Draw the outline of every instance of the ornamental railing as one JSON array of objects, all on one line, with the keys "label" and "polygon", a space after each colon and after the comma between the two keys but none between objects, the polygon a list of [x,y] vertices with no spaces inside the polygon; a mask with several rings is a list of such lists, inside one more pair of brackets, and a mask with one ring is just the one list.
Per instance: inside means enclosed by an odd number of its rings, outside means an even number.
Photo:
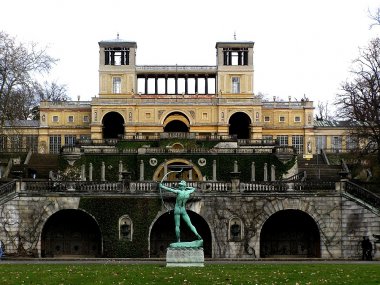
[{"label": "ornamental railing", "polygon": [[354,183],[348,181],[345,185],[345,191],[350,194],[373,206],[379,209],[380,209],[380,196],[375,194],[372,192]]},{"label": "ornamental railing", "polygon": [[16,191],[16,180],[13,180],[4,184],[0,185],[0,198],[5,196]]},{"label": "ornamental railing", "polygon": [[[158,182],[154,181],[130,182],[117,182],[95,181],[29,181],[24,183],[23,190],[27,192],[52,193],[56,192],[65,193],[69,193],[110,194],[116,194],[120,193],[133,194],[159,193]],[[282,192],[292,192],[335,191],[335,182],[322,182],[318,183],[307,181],[299,182],[265,181],[241,183],[235,186],[229,182],[203,181],[189,182],[188,186],[196,188],[197,193],[239,193]],[[170,187],[177,187],[178,182],[164,182],[163,184]]]}]

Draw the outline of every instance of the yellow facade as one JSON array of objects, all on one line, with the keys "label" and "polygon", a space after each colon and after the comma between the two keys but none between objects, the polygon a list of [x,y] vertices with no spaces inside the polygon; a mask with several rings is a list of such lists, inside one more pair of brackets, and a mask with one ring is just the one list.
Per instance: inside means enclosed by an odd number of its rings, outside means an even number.
[{"label": "yellow facade", "polygon": [[[8,128],[8,135],[14,128],[23,134],[32,133],[38,136],[38,152],[57,152],[61,146],[83,139],[101,142],[105,139],[132,139],[136,137],[159,137],[166,133],[184,135],[191,138],[208,137],[232,138],[244,140],[276,140],[282,145],[294,145],[299,153],[316,152],[317,144],[315,138],[321,130],[314,125],[313,102],[306,100],[296,101],[267,101],[254,94],[253,42],[216,42],[217,61],[215,66],[136,66],[137,43],[118,39],[99,42],[99,95],[86,102],[41,102],[39,125],[28,129],[15,126]],[[331,134],[327,134],[326,147],[331,143]],[[325,127],[322,132],[329,133]],[[332,126],[330,133],[335,131]]]}]

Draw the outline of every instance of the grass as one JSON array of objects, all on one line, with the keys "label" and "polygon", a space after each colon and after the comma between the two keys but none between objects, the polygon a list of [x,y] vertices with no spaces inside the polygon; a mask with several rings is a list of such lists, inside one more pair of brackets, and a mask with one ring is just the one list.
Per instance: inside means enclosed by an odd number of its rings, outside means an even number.
[{"label": "grass", "polygon": [[167,268],[161,265],[147,264],[142,265],[132,264],[35,264],[0,264],[0,285],[17,284],[107,284],[205,284],[209,285],[216,284],[289,284],[297,285],[314,284],[360,284],[365,285],[380,284],[380,264],[250,264],[207,265],[203,268]]}]

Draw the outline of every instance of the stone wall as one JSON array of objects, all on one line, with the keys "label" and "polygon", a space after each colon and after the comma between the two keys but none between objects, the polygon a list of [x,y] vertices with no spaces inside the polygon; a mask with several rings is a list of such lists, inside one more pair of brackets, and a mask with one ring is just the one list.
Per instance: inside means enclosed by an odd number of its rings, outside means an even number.
[{"label": "stone wall", "polygon": [[[299,210],[311,217],[318,228],[320,236],[320,252],[321,258],[361,258],[360,242],[363,236],[369,236],[373,242],[372,234],[380,234],[380,217],[379,210],[374,209],[350,196],[337,192],[319,193],[320,194],[290,193],[275,194],[271,193],[217,193],[197,194],[197,199],[188,201],[188,209],[200,215],[206,222],[211,230],[212,246],[212,257],[217,258],[260,258],[260,239],[261,231],[268,218],[282,210]],[[63,209],[78,209],[80,197],[46,195],[42,197],[30,196],[18,196],[0,206],[0,240],[4,242],[8,254],[39,256],[41,247],[40,237],[44,225],[49,217],[56,212]],[[229,226],[232,219],[241,220],[242,232],[241,239],[237,240],[230,239]],[[150,221],[146,226],[151,228],[154,221]],[[123,199],[129,199],[126,197],[119,197]]]}]

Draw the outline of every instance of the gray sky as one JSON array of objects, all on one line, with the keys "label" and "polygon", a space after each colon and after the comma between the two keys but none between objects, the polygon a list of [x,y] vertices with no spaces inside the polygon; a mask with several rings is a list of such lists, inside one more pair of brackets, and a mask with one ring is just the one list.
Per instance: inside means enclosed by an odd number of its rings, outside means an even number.
[{"label": "gray sky", "polygon": [[264,93],[270,100],[274,96],[287,101],[289,95],[299,100],[305,94],[311,101],[333,101],[341,82],[348,77],[352,60],[358,56],[358,48],[366,46],[369,40],[380,34],[380,27],[369,29],[371,22],[368,16],[368,9],[373,11],[380,6],[380,2],[375,0],[243,0],[236,1],[218,0],[193,0],[189,1],[171,0],[138,0],[134,1],[122,0],[67,0],[63,1],[49,0],[1,0],[0,29],[24,42],[33,41],[48,47],[48,54],[60,59],[49,78],[67,86],[69,94],[75,101],[79,94],[82,100],[89,100],[98,93],[98,41],[116,38],[116,34],[120,33],[120,38],[137,42],[137,64],[144,65],[164,64],[195,65],[216,65],[215,45],[216,41],[233,41],[234,31],[238,41],[255,41],[254,64],[255,68],[254,91]]}]

